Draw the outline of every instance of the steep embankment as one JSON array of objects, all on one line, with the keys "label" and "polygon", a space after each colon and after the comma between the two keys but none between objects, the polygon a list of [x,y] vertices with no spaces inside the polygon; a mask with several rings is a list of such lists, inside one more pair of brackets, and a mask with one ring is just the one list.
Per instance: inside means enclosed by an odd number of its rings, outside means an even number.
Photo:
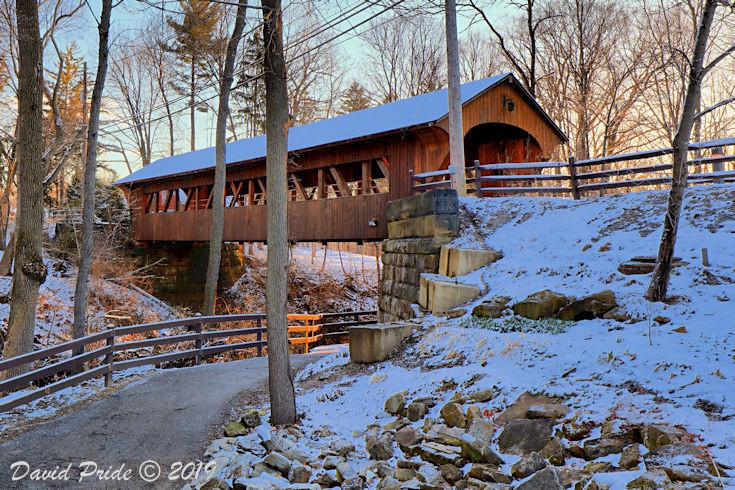
[{"label": "steep embankment", "polygon": [[[426,481],[439,488],[455,484],[506,489],[499,481],[528,488],[558,488],[582,482],[578,488],[663,488],[672,480],[683,487],[710,488],[735,484],[724,476],[735,463],[735,316],[735,247],[735,191],[726,185],[694,188],[688,194],[676,253],[687,263],[677,267],[671,279],[671,302],[653,305],[642,298],[650,275],[622,275],[617,266],[637,255],[655,255],[665,206],[665,192],[631,193],[578,202],[556,199],[508,198],[463,200],[463,231],[456,244],[471,247],[491,247],[503,252],[503,258],[459,280],[482,284],[487,294],[466,307],[468,313],[457,319],[426,317],[404,349],[385,362],[367,366],[350,364],[347,352],[330,356],[303,371],[297,381],[297,406],[304,417],[296,430],[269,432],[267,425],[238,438],[215,441],[205,455],[218,461],[218,477],[230,481],[247,477],[274,482],[309,480],[328,486],[360,478],[371,488],[398,488],[405,480],[411,489]],[[499,319],[480,319],[470,314],[472,307],[495,296],[509,296],[509,306],[544,288],[578,297],[605,289],[612,290],[620,306],[615,319],[599,318],[574,322],[521,319],[507,307]],[[515,401],[526,391],[558,397],[561,408],[542,398],[525,407]],[[272,456],[262,463],[264,446],[286,457],[294,471],[278,466],[279,456]],[[702,267],[699,258],[701,248],[708,248],[712,266]],[[526,454],[532,449],[540,450],[542,458]],[[516,445],[526,437],[530,442],[522,448]],[[705,478],[706,484],[686,482]]]}]

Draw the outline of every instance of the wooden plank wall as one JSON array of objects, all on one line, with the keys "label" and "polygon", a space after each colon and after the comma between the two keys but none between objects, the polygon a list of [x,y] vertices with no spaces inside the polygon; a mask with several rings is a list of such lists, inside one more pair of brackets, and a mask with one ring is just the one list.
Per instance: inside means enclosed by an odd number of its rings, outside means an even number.
[{"label": "wooden plank wall", "polygon": [[[385,209],[388,199],[388,194],[374,194],[350,197],[309,201],[301,201],[289,202],[289,239],[293,241],[368,241],[381,240],[387,237],[387,224],[384,218]],[[212,211],[209,209],[196,211],[142,214],[137,217],[135,229],[136,241],[208,241],[212,224]],[[257,242],[266,240],[266,206],[246,206],[242,207],[225,208],[225,218],[224,241],[237,242]],[[375,220],[378,226],[369,226],[369,220]]]}]

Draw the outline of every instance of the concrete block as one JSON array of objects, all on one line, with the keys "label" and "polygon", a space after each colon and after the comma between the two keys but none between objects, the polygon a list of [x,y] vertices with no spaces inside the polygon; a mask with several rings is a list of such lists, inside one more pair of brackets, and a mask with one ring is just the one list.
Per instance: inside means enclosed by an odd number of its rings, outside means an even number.
[{"label": "concrete block", "polygon": [[430,215],[396,221],[388,223],[388,233],[389,239],[417,238],[430,237],[456,237],[459,229],[459,222],[457,214],[445,214],[441,215]]},{"label": "concrete block", "polygon": [[420,279],[418,304],[424,309],[429,310],[429,286],[430,278],[425,275],[426,274],[421,274]]},{"label": "concrete block", "polygon": [[429,279],[427,291],[427,309],[431,310],[432,314],[444,313],[470,301],[478,297],[481,291],[478,287],[459,283],[434,279]]},{"label": "concrete block", "polygon": [[439,266],[439,274],[449,277],[455,277],[464,275],[474,271],[501,258],[502,254],[492,249],[482,250],[457,248],[445,245],[441,247]]},{"label": "concrete block", "polygon": [[417,255],[413,256],[415,259],[415,266],[420,273],[437,273],[438,269],[439,261],[439,256],[436,254],[426,254],[424,255]]},{"label": "concrete block", "polygon": [[352,362],[361,363],[371,363],[383,361],[391,354],[406,337],[410,336],[412,332],[418,325],[410,323],[390,323],[386,324],[380,324],[350,327],[349,342],[350,357]]},{"label": "concrete block", "polygon": [[457,214],[459,209],[458,198],[456,190],[450,189],[437,189],[397,200],[388,202],[387,207],[387,219],[388,223],[434,214]]},{"label": "concrete block", "polygon": [[411,238],[391,240],[387,240],[383,241],[383,253],[422,255],[427,254],[439,254],[442,246],[452,241],[453,237],[445,237],[417,238]]}]

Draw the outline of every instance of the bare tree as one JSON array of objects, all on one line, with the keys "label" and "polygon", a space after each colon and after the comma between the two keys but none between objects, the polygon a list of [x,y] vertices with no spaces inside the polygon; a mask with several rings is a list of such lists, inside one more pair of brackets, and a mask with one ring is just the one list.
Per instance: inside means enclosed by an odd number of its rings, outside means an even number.
[{"label": "bare tree", "polygon": [[237,50],[244,31],[247,0],[239,0],[234,28],[228,43],[225,60],[224,69],[220,85],[219,103],[216,126],[216,160],[212,212],[213,218],[205,289],[204,308],[204,315],[213,315],[215,311],[216,295],[219,273],[224,225],[224,193],[226,177],[226,135],[229,112],[229,104],[230,92],[234,77],[233,73],[237,55]]},{"label": "bare tree", "polygon": [[539,39],[541,32],[549,21],[559,16],[555,12],[555,8],[550,8],[541,0],[508,0],[504,3],[520,13],[510,25],[514,27],[509,33],[494,22],[486,11],[489,6],[497,6],[495,1],[482,3],[478,0],[468,0],[465,4],[480,18],[493,34],[503,55],[532,95],[536,96],[537,84],[540,77],[538,71],[538,59],[540,55]]},{"label": "bare tree", "polygon": [[410,16],[396,14],[388,21],[373,22],[372,26],[363,37],[368,49],[365,77],[369,83],[376,99],[385,103],[439,89],[445,86],[445,65],[446,53],[443,28],[427,13],[417,12]]},{"label": "bare tree", "polygon": [[460,65],[461,79],[464,81],[470,81],[489,77],[497,74],[504,69],[502,60],[502,56],[494,43],[480,33],[477,29],[473,29],[460,39]]},{"label": "bare tree", "polygon": [[731,9],[735,8],[735,4],[718,0],[705,0],[691,56],[687,58],[690,67],[688,84],[680,122],[673,144],[673,168],[672,181],[656,263],[646,295],[650,301],[661,301],[665,300],[670,278],[671,268],[677,236],[679,220],[688,177],[687,161],[692,130],[698,117],[697,110],[700,104],[703,79],[716,65],[735,53],[735,44],[728,47],[705,65],[709,38],[718,5],[725,5]]},{"label": "bare tree", "polygon": [[269,388],[271,407],[271,421],[273,425],[291,424],[295,422],[295,402],[294,387],[290,369],[289,346],[287,335],[287,318],[286,307],[288,284],[288,225],[287,212],[288,192],[287,173],[289,116],[288,111],[288,93],[286,75],[286,67],[283,49],[283,20],[280,0],[263,0],[264,14],[264,43],[265,47],[264,74],[266,89],[266,124],[267,220],[267,240],[268,248],[266,292],[267,298],[267,308],[269,377]]},{"label": "bare tree", "polygon": [[[80,250],[80,257],[74,297],[74,317],[73,334],[74,338],[81,338],[87,334],[87,300],[88,282],[93,250],[93,239],[95,215],[95,188],[97,161],[99,124],[103,93],[107,73],[109,49],[108,41],[112,6],[112,0],[103,0],[101,14],[98,26],[99,37],[98,56],[98,66],[90,106],[89,121],[87,131],[87,144],[86,157],[84,163],[82,201],[82,234]],[[75,356],[83,353],[84,347],[74,350]]]},{"label": "bare tree", "polygon": [[[39,25],[38,5],[36,0],[17,0],[17,32],[20,49],[19,54],[17,152],[19,182],[16,224],[15,263],[20,265],[13,276],[7,339],[3,351],[3,358],[10,358],[30,352],[33,348],[35,317],[39,286],[46,280],[47,270],[42,258],[43,208],[43,189],[44,167],[42,159],[43,147],[43,108],[42,104],[43,70],[42,47]],[[22,373],[27,369],[22,366],[2,373],[6,379]]]}]

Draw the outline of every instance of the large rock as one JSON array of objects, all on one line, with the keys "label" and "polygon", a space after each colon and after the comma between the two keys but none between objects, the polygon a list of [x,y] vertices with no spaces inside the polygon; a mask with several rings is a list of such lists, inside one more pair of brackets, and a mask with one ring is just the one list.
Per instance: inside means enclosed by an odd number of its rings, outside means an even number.
[{"label": "large rock", "polygon": [[537,452],[541,451],[551,440],[553,421],[548,419],[537,419],[533,420],[521,419],[517,419],[507,423],[504,428],[498,439],[499,448],[501,453],[515,454],[521,455],[536,451]]},{"label": "large rock", "polygon": [[466,436],[462,439],[461,452],[462,457],[476,463],[486,463],[495,466],[499,466],[505,463],[503,459],[499,456],[490,448],[489,444],[469,435],[464,435]]},{"label": "large rock", "polygon": [[547,466],[546,468],[533,474],[533,475],[516,487],[516,490],[563,490],[559,477],[553,466]]},{"label": "large rock", "polygon": [[624,448],[621,454],[618,465],[621,468],[628,470],[632,470],[638,467],[640,463],[641,457],[640,450],[638,444],[632,444]]},{"label": "large rock", "polygon": [[626,486],[627,489],[653,490],[664,489],[672,488],[672,482],[665,472],[661,470],[652,470],[654,471],[649,471],[629,482]]},{"label": "large rock", "polygon": [[491,442],[495,432],[495,425],[489,420],[481,418],[473,418],[469,422],[466,431],[467,435],[475,438],[481,441],[485,444],[489,445]]},{"label": "large rock", "polygon": [[472,315],[482,318],[486,318],[495,319],[501,317],[505,309],[511,298],[506,296],[498,296],[482,302],[482,303],[474,307],[472,311]]},{"label": "large rock", "polygon": [[463,478],[463,472],[453,464],[440,465],[439,470],[443,478],[452,485]]},{"label": "large rock", "polygon": [[454,464],[460,459],[461,455],[460,449],[453,446],[449,446],[433,442],[428,442],[419,447],[419,454],[422,460],[433,464],[439,466],[446,464]]},{"label": "large rock", "polygon": [[371,459],[378,460],[385,460],[390,459],[393,455],[393,448],[391,439],[389,433],[384,433],[380,434],[377,428],[373,427],[367,431],[365,437],[366,447]]},{"label": "large rock", "polygon": [[408,405],[407,410],[407,417],[410,421],[415,422],[423,418],[428,412],[428,407],[423,403],[413,402]]},{"label": "large rock", "polygon": [[527,318],[534,320],[555,316],[567,303],[567,298],[562,294],[548,290],[544,290],[532,294],[523,300],[514,304],[512,308],[515,314]]},{"label": "large rock", "polygon": [[224,433],[226,437],[235,437],[245,435],[249,432],[245,425],[240,421],[235,421],[229,423],[225,425]]},{"label": "large rock", "polygon": [[467,474],[467,477],[488,483],[510,484],[513,478],[498,470],[495,466],[486,464],[473,464]]},{"label": "large rock", "polygon": [[266,457],[263,462],[270,467],[279,471],[283,475],[288,475],[292,465],[292,462],[288,458],[281,454],[277,452],[270,452]]},{"label": "large rock", "polygon": [[441,444],[454,446],[457,447],[461,447],[464,435],[464,431],[462,429],[454,427],[450,428],[443,424],[436,423],[427,429],[426,424],[425,425],[424,430],[426,434],[426,439],[432,442],[437,442]]},{"label": "large rock", "polygon": [[384,406],[385,411],[391,414],[399,414],[404,410],[406,400],[405,396],[407,391],[403,391],[393,395],[386,400]]},{"label": "large rock", "polygon": [[457,427],[462,428],[466,427],[467,422],[465,414],[464,414],[460,405],[455,403],[450,402],[441,407],[440,415],[448,427]]},{"label": "large rock", "polygon": [[590,439],[584,442],[584,457],[588,460],[593,460],[614,454],[620,454],[630,442],[622,438],[601,438],[597,439]]},{"label": "large rock", "polygon": [[438,273],[447,277],[455,277],[467,274],[496,261],[502,257],[502,254],[494,250],[490,249],[483,250],[458,248],[448,245],[441,248]]},{"label": "large rock", "polygon": [[531,452],[523,457],[511,466],[511,475],[517,479],[522,479],[545,468],[546,466],[546,461],[536,452]]},{"label": "large rock", "polygon": [[257,427],[261,424],[261,420],[259,411],[255,409],[250,409],[242,417],[241,421],[245,427],[249,428],[253,428]]},{"label": "large rock", "polygon": [[405,427],[394,433],[393,440],[404,452],[420,443],[423,439],[422,433],[418,430],[412,427]]},{"label": "large rock", "polygon": [[688,443],[672,444],[661,446],[642,457],[648,470],[662,469],[673,481],[698,482],[709,480],[712,475],[717,475],[718,471],[714,468],[712,460],[702,448],[694,444]]},{"label": "large rock", "polygon": [[684,441],[687,436],[687,432],[683,429],[666,424],[648,424],[643,427],[641,431],[644,446],[650,450],[654,450],[657,448],[665,445],[674,444]]},{"label": "large rock", "polygon": [[565,306],[559,311],[558,316],[561,320],[574,321],[597,318],[602,317],[603,315],[617,306],[614,294],[611,290],[605,290],[590,295],[574,301]]},{"label": "large rock", "polygon": [[459,203],[457,191],[452,189],[436,189],[404,198],[388,202],[386,209],[386,218],[389,223],[393,222],[406,220],[429,215],[458,215]]}]

